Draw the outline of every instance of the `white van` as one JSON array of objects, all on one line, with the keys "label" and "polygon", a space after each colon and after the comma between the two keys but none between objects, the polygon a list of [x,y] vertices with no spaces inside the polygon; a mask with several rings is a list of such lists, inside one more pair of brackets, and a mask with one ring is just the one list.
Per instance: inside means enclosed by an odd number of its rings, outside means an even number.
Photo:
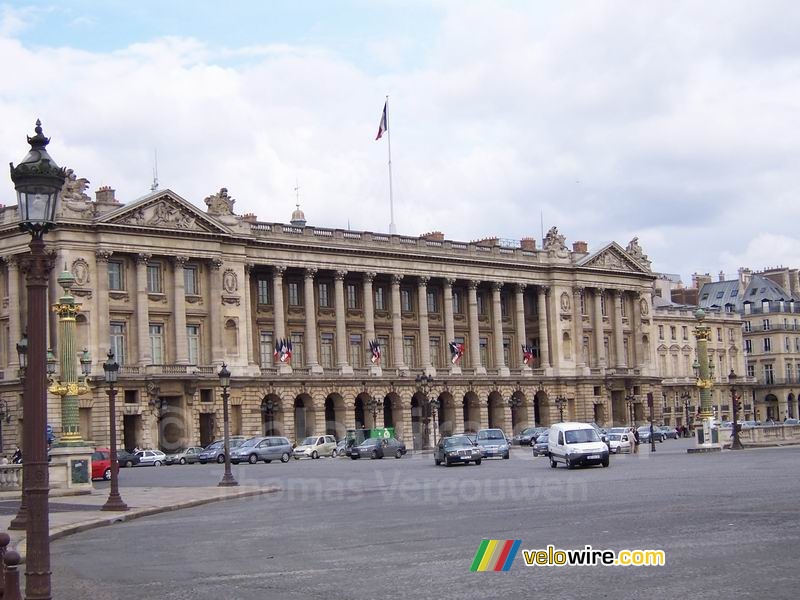
[{"label": "white van", "polygon": [[595,429],[591,424],[574,422],[567,422],[554,424],[549,430],[548,448],[550,457],[550,464],[552,468],[556,468],[559,462],[564,462],[569,469],[579,465],[601,464],[604,468],[609,466],[609,448],[602,440]]}]

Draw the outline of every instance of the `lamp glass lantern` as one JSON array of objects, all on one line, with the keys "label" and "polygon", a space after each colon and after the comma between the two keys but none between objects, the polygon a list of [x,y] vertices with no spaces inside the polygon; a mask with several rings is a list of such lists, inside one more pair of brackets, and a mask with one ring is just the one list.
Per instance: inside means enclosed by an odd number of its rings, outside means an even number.
[{"label": "lamp glass lantern", "polygon": [[117,382],[119,367],[119,363],[115,360],[113,352],[109,350],[107,360],[103,364],[106,383],[113,384]]},{"label": "lamp glass lantern", "polygon": [[18,354],[19,365],[22,370],[26,369],[28,365],[28,341],[27,334],[23,334],[22,338],[16,345],[17,354]]},{"label": "lamp glass lantern", "polygon": [[48,375],[54,375],[56,372],[57,360],[53,352],[52,348],[47,349],[47,358],[46,362]]},{"label": "lamp glass lantern", "polygon": [[226,388],[230,387],[230,382],[231,374],[227,367],[227,366],[224,362],[218,374],[220,385],[221,387]]},{"label": "lamp glass lantern", "polygon": [[91,368],[92,362],[90,354],[88,349],[84,349],[80,356],[81,372],[86,377],[91,374]]}]

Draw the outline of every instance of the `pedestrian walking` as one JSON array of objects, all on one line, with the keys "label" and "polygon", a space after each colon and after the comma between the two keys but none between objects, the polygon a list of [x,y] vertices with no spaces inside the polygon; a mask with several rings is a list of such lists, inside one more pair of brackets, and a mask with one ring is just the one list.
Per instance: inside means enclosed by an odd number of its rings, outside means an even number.
[{"label": "pedestrian walking", "polygon": [[639,431],[634,429],[633,433],[634,441],[634,448],[633,450],[635,454],[639,454],[640,437],[638,432]]}]

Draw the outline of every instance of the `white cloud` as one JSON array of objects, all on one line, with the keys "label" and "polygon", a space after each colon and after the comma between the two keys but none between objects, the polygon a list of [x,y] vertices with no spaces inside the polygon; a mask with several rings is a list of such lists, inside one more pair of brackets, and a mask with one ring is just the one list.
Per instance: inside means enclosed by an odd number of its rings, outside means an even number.
[{"label": "white cloud", "polygon": [[[0,140],[7,161],[18,161],[25,152],[24,140],[37,116],[43,120],[54,157],[97,185],[112,185],[126,202],[149,190],[153,148],[158,148],[161,183],[202,207],[202,199],[225,185],[237,200],[236,209],[269,221],[287,221],[293,208],[295,179],[300,180],[302,205],[311,224],[385,231],[388,227],[386,140],[374,141],[384,94],[389,92],[397,225],[402,234],[438,230],[455,239],[538,237],[543,212],[545,229],[554,224],[571,240],[583,239],[594,249],[612,238],[624,244],[636,234],[657,269],[684,274],[787,262],[798,254],[791,242],[800,207],[797,200],[800,135],[794,100],[799,96],[800,43],[787,24],[800,11],[793,2],[653,3],[594,2],[557,6],[469,3],[434,5],[446,15],[434,40],[376,35],[360,42],[365,54],[392,71],[378,76],[326,47],[273,42],[237,47],[177,36],[147,39],[112,53],[24,46],[15,38],[26,17],[4,10],[0,27],[0,54],[6,76],[0,82]],[[429,49],[417,63],[406,64],[423,47]],[[763,235],[776,242],[759,251]]]}]

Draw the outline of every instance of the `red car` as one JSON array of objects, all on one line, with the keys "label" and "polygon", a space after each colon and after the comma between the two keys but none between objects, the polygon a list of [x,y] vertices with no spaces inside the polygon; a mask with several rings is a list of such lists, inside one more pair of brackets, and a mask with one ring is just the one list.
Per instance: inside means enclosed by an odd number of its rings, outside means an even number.
[{"label": "red car", "polygon": [[92,480],[97,479],[110,480],[111,476],[110,459],[110,451],[107,449],[96,449],[93,453],[91,458],[92,462]]}]

